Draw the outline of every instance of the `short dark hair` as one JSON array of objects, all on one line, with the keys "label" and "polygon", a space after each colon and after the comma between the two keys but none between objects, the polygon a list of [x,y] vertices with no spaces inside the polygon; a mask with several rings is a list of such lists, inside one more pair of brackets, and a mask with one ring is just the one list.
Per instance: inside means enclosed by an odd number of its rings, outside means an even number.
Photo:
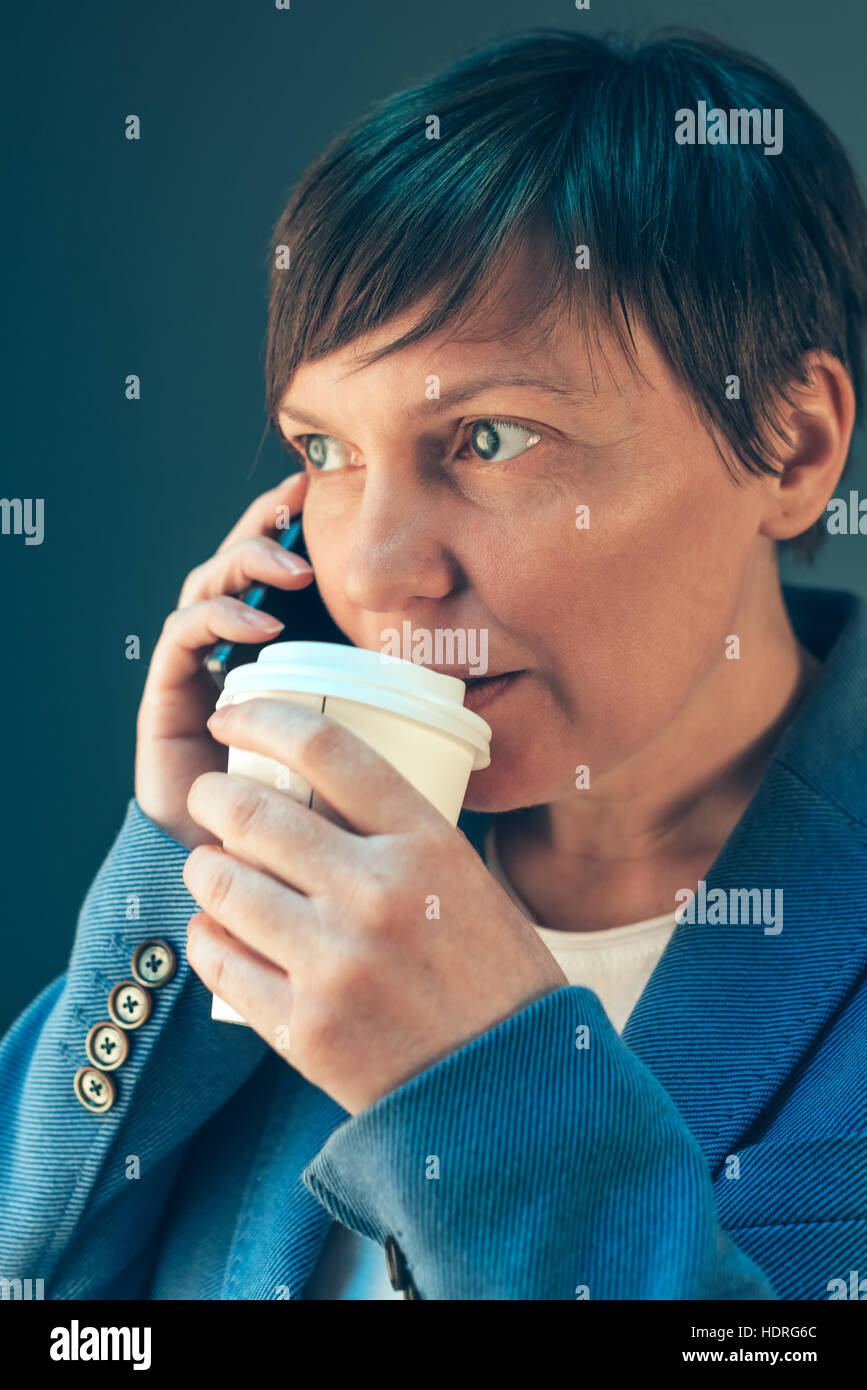
[{"label": "short dark hair", "polygon": [[[506,37],[465,57],[440,74],[390,97],[335,139],[300,179],[276,228],[273,245],[290,247],[290,269],[280,269],[272,250],[266,375],[268,417],[276,429],[279,399],[299,364],[325,356],[433,294],[431,309],[416,327],[364,360],[375,361],[467,314],[508,253],[535,236],[543,291],[534,316],[556,303],[566,306],[590,337],[606,321],[631,363],[631,313],[647,324],[715,438],[726,440],[740,468],[754,474],[774,473],[774,437],[782,438],[779,409],[795,382],[804,382],[803,357],[810,349],[825,349],[840,360],[851,376],[859,409],[863,398],[862,331],[867,300],[867,213],[858,180],[838,139],[789,84],[764,64],[707,36],[671,29],[640,46],[554,29],[532,29]],[[702,101],[711,107],[784,109],[784,147],[768,155],[760,143],[680,145],[675,139],[676,112]],[[740,400],[727,400],[724,380],[732,373],[740,377]],[[590,249],[590,271],[575,270],[576,246]],[[431,115],[440,120],[439,138],[424,138]],[[821,520],[799,541],[814,546]]]}]

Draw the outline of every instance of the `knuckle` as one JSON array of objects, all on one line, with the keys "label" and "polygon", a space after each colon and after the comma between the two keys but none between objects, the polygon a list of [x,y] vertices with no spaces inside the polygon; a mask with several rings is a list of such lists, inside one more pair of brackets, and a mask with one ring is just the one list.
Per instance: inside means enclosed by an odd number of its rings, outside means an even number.
[{"label": "knuckle", "polygon": [[213,957],[212,969],[213,979],[213,993],[221,997],[223,993],[226,982],[226,969],[228,960],[227,953],[223,950],[216,950]]},{"label": "knuckle", "polygon": [[265,560],[270,560],[275,549],[280,549],[277,542],[263,535],[259,535],[250,539],[246,544],[249,550],[252,554]]},{"label": "knuckle", "polygon": [[187,861],[196,877],[200,874],[204,890],[203,895],[207,899],[208,910],[218,912],[220,908],[227,904],[233,888],[234,874],[231,865],[225,856],[218,856],[202,845],[192,851]]},{"label": "knuckle", "polygon": [[354,924],[368,936],[392,937],[399,925],[400,916],[397,892],[390,876],[369,867],[363,877],[353,880],[349,904],[349,913]]},{"label": "knuckle", "polygon": [[389,890],[378,876],[373,876],[361,884],[356,900],[365,927],[369,930],[382,930],[391,916],[393,900]]},{"label": "knuckle", "polygon": [[401,880],[404,885],[440,881],[459,870],[460,840],[453,827],[443,820],[443,826],[425,825],[423,832],[404,837],[401,850],[401,861],[404,867]]},{"label": "knuckle", "polygon": [[212,597],[209,602],[213,612],[229,618],[237,618],[240,606],[242,601],[227,594],[220,594]]},{"label": "knuckle", "polygon": [[324,716],[310,725],[301,739],[300,752],[306,765],[314,766],[329,762],[343,753],[345,741],[342,728],[334,721]]},{"label": "knuckle", "polygon": [[169,642],[173,641],[177,627],[181,621],[181,616],[179,608],[170,612],[164,620],[161,632],[161,638],[165,639]]},{"label": "knuckle", "polygon": [[268,807],[263,793],[256,787],[245,788],[232,798],[228,814],[228,826],[232,836],[237,839],[245,839],[258,830],[262,829],[267,819]]},{"label": "knuckle", "polygon": [[178,602],[178,607],[184,607],[190,600],[191,596],[196,590],[201,577],[202,565],[198,565],[191,570],[186,577],[182,586]]},{"label": "knuckle", "polygon": [[382,902],[374,920],[368,924],[368,932],[373,935],[380,946],[387,946],[389,952],[401,950],[405,950],[407,942],[407,929],[408,913],[400,911],[394,899],[391,898]]},{"label": "knuckle", "polygon": [[404,835],[403,848],[413,856],[416,861],[427,861],[433,856],[453,857],[461,840],[461,834],[442,815],[435,813],[420,819],[413,828]]},{"label": "knuckle", "polygon": [[231,871],[221,867],[212,873],[210,884],[210,903],[217,912],[226,907],[231,896],[233,877]]},{"label": "knuckle", "polygon": [[205,913],[198,912],[190,918],[187,928],[185,951],[188,962],[198,973],[207,966],[209,944],[207,930],[208,920]]}]

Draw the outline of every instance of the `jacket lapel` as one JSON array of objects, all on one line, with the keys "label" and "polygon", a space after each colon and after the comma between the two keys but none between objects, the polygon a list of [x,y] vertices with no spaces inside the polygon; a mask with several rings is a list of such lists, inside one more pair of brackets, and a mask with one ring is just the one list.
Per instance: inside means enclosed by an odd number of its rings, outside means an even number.
[{"label": "jacket lapel", "polygon": [[[827,656],[823,673],[779,743],[758,792],[706,876],[707,890],[724,889],[729,907],[727,924],[679,924],[623,1030],[623,1038],[662,1082],[699,1141],[713,1170],[749,1134],[773,1104],[867,967],[867,913],[852,906],[867,901],[867,866],[864,855],[867,790],[863,778],[867,700],[867,608],[849,595],[787,589],[786,596],[798,636],[821,658]],[[755,921],[732,922],[731,888],[782,890],[782,931]]]},{"label": "jacket lapel", "polygon": [[707,893],[723,888],[731,905],[730,889],[782,889],[782,931],[768,935],[762,922],[679,924],[623,1030],[622,1038],[660,1080],[704,1150],[712,1171],[738,1146],[750,1138],[750,1130],[769,1109],[867,967],[867,930],[852,916],[852,887],[859,877],[864,882],[864,852],[840,815],[826,805],[816,808],[816,795],[784,767],[775,763],[745,815],[707,875]]}]

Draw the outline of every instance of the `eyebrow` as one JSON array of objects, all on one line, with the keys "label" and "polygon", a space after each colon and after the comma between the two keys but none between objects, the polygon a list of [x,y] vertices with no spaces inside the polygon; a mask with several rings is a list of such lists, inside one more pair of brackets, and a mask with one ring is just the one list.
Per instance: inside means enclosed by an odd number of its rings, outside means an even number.
[{"label": "eyebrow", "polygon": [[[519,372],[478,377],[462,385],[445,392],[438,398],[421,402],[411,414],[426,416],[439,413],[494,388],[520,387],[538,390],[574,406],[579,407],[597,398],[599,393],[564,382],[542,378]],[[318,431],[327,432],[326,426],[315,416],[288,402],[277,411],[279,416],[285,415],[307,425]]]}]

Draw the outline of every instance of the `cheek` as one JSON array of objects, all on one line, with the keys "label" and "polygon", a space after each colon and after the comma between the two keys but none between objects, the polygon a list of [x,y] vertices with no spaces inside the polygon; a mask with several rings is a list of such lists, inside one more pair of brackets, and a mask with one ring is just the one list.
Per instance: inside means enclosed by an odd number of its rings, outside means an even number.
[{"label": "cheek", "polygon": [[347,558],[352,545],[354,515],[350,499],[341,499],[338,489],[318,491],[314,477],[308,488],[303,510],[303,527],[306,548],[312,564],[319,593],[337,624],[343,627],[353,610],[346,597],[343,581]]},{"label": "cheek", "polygon": [[610,609],[617,614],[616,632],[609,637],[642,661],[642,668],[663,672],[676,667],[679,682],[690,682],[719,649],[738,608],[743,581],[756,539],[755,495],[746,488],[737,488],[729,479],[718,459],[697,459],[694,469],[677,470],[669,486],[649,490],[640,509],[622,519],[611,518],[610,530],[614,552],[599,571],[588,551],[588,567],[593,573],[590,581],[601,596],[602,584],[608,587]]},{"label": "cheek", "polygon": [[[546,755],[563,766],[577,749],[579,759],[604,770],[640,749],[674,718],[711,667],[723,658],[725,639],[736,627],[740,596],[756,540],[755,494],[732,485],[715,455],[689,471],[648,467],[640,484],[591,499],[587,529],[536,528],[511,551],[510,570],[527,578],[526,586],[510,588],[511,621],[548,672],[538,687],[549,711],[539,710],[540,724],[557,731]],[[539,535],[556,536],[562,538],[539,554]],[[522,757],[517,739],[510,756]]]}]

